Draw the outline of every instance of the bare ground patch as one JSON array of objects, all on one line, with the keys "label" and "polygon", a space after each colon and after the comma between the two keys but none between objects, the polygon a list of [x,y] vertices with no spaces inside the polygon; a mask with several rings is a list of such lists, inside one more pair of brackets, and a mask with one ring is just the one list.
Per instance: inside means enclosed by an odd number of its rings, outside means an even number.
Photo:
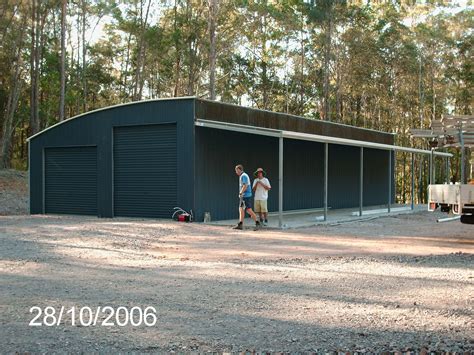
[{"label": "bare ground patch", "polygon": [[[227,228],[139,219],[104,219],[64,216],[0,216],[0,343],[6,352],[35,352],[66,351],[75,352],[246,351],[385,351],[405,350],[474,351],[473,326],[474,273],[473,266],[473,227],[455,222],[436,224],[434,214],[416,213],[347,224],[286,231],[237,232]],[[155,306],[158,312],[158,324],[153,327],[83,327],[64,325],[57,327],[29,327],[31,306],[49,307]]]},{"label": "bare ground patch", "polygon": [[21,215],[29,212],[28,205],[29,201],[28,194],[28,177],[27,172],[9,169],[0,169],[0,215]]}]

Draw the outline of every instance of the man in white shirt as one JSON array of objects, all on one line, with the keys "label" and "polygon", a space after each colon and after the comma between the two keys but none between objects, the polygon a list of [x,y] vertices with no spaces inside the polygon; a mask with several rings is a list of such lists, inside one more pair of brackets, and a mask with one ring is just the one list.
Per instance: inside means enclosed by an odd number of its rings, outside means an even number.
[{"label": "man in white shirt", "polygon": [[259,214],[261,224],[262,222],[265,227],[268,223],[268,209],[267,204],[268,196],[268,192],[271,188],[269,180],[265,177],[266,175],[265,171],[261,168],[258,168],[254,173],[255,179],[253,183],[254,201],[254,208],[255,212]]}]

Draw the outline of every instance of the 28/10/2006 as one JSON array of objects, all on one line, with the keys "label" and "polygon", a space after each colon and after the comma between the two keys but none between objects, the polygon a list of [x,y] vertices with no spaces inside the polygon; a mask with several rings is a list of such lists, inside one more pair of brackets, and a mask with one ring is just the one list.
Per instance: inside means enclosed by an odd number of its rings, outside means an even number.
[{"label": "28/10/2006", "polygon": [[116,309],[110,306],[92,308],[86,306],[81,308],[73,306],[67,309],[63,306],[57,311],[55,307],[49,306],[45,307],[44,312],[41,307],[35,306],[30,308],[30,313],[36,314],[29,323],[30,326],[58,326],[62,324],[74,326],[78,325],[86,327],[91,326],[120,326],[122,327],[127,325],[138,326],[144,325],[149,327],[154,326],[157,322],[156,309],[151,306],[145,308],[137,307],[128,308],[121,306]]}]

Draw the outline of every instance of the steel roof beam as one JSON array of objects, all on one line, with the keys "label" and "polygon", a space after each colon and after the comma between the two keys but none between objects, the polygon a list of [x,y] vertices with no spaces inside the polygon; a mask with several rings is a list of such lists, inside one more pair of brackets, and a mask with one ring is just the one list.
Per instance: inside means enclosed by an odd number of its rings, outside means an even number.
[{"label": "steel roof beam", "polygon": [[[285,138],[318,142],[325,143],[354,146],[368,148],[416,153],[430,155],[432,151],[386,144],[355,140],[343,138],[326,136],[289,131],[264,128],[231,123],[199,119],[197,119],[195,125],[199,127],[203,127],[219,129],[245,133]],[[439,156],[452,157],[452,153],[438,152],[434,151],[434,155]]]}]

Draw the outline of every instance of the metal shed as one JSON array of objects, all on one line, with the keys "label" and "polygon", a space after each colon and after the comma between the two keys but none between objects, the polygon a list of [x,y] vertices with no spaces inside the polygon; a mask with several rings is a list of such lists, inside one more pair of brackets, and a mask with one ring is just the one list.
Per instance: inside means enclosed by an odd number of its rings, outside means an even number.
[{"label": "metal shed", "polygon": [[202,220],[205,212],[210,212],[214,220],[233,218],[236,213],[237,178],[234,173],[234,166],[240,162],[250,174],[258,167],[264,167],[273,186],[269,202],[269,210],[280,212],[280,218],[283,211],[322,208],[344,208],[391,204],[394,197],[394,150],[401,150],[415,153],[444,155],[448,154],[394,146],[393,134],[289,115],[226,104],[189,97],[143,101],[109,107],[82,114],[59,123],[29,138],[30,210],[32,214],[62,213],[96,215],[100,217],[130,216],[135,217],[169,218],[175,206],[194,211],[197,220]]}]

